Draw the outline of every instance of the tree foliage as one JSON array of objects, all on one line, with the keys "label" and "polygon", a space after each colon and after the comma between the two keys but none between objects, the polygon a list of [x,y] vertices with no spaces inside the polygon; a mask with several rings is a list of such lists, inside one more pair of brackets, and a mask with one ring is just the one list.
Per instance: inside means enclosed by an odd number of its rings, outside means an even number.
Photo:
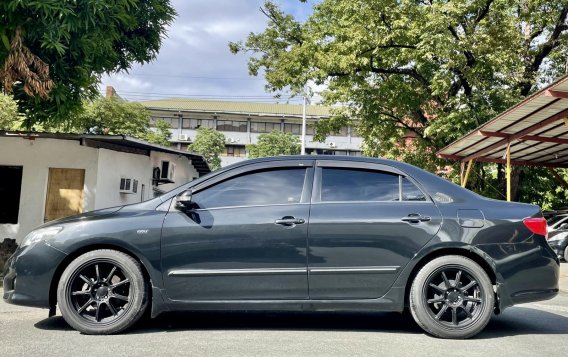
[{"label": "tree foliage", "polygon": [[18,109],[16,101],[12,97],[12,96],[0,93],[0,130],[9,130],[13,128],[18,122],[20,118],[18,113]]},{"label": "tree foliage", "polygon": [[202,155],[210,166],[211,170],[218,170],[221,166],[220,154],[225,150],[225,137],[223,134],[212,128],[198,127],[196,137],[192,144],[188,145],[188,150]]},{"label": "tree foliage", "polygon": [[156,57],[167,27],[173,20],[175,13],[168,0],[118,0],[114,1],[80,0],[63,1],[59,0],[32,1],[28,0],[5,0],[0,2],[0,88],[13,93],[20,106],[20,111],[26,113],[28,128],[37,123],[58,123],[77,113],[83,100],[97,97],[100,75],[129,69],[135,63],[147,63]]},{"label": "tree foliage", "polygon": [[142,139],[146,138],[148,131],[150,120],[150,114],[145,107],[138,103],[128,102],[112,97],[110,98],[102,98],[89,102],[84,102],[80,113],[72,118],[68,123],[67,131],[81,133],[105,135],[127,135]]},{"label": "tree foliage", "polygon": [[[262,33],[251,33],[245,41],[228,44],[231,52],[250,52],[249,70],[252,75],[265,74],[269,90],[276,91],[288,87],[298,93],[310,81],[325,88],[321,93],[325,104],[343,104],[332,119],[321,123],[316,129],[320,138],[355,118],[358,132],[364,137],[366,154],[406,160],[427,168],[438,167],[444,163],[435,158],[436,151],[478,126],[564,72],[568,53],[568,1],[532,0],[426,0],[324,0],[314,5],[312,16],[302,23],[286,13],[271,1],[266,1],[262,10],[268,18],[267,28]],[[412,151],[404,148],[407,135],[415,136]]]},{"label": "tree foliage", "polygon": [[255,158],[272,156],[300,154],[301,147],[299,138],[291,133],[286,133],[276,130],[272,131],[272,132],[259,135],[258,140],[256,144],[250,144],[246,146],[249,158]]},{"label": "tree foliage", "polygon": [[145,140],[152,143],[164,146],[170,146],[171,130],[170,132],[171,125],[167,122],[161,119],[158,119],[155,124],[155,130],[148,130],[144,137]]}]

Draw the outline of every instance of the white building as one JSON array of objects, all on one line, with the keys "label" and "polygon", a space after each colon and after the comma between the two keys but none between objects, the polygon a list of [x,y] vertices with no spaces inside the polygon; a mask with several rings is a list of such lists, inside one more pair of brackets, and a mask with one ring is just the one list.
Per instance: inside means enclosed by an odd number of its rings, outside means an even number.
[{"label": "white building", "polygon": [[[225,135],[226,141],[226,147],[222,159],[222,166],[243,160],[247,157],[245,146],[249,144],[255,144],[260,134],[277,130],[301,136],[302,112],[302,105],[203,100],[176,98],[170,99],[152,100],[139,102],[151,112],[153,122],[159,119],[167,121],[172,127],[172,141],[180,150],[184,150],[195,139],[197,127],[207,127],[214,128]],[[307,110],[307,118],[306,153],[360,156],[361,152],[362,139],[352,127],[344,127],[337,133],[326,138],[325,142],[318,142],[313,139],[314,130],[313,125],[317,121],[326,119],[330,117],[330,110],[326,106],[308,105]]]},{"label": "white building", "polygon": [[178,186],[210,171],[202,156],[187,152],[160,146],[125,136],[59,134],[55,133],[0,132],[0,195],[2,203],[0,207],[0,241],[6,238],[16,239],[18,244],[28,232],[47,221],[91,210],[140,202]]}]

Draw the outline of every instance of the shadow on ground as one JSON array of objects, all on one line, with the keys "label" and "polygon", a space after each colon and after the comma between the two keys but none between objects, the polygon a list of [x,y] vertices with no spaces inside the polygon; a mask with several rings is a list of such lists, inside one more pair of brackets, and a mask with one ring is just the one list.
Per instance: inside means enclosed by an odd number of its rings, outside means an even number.
[{"label": "shadow on ground", "polygon": [[[229,312],[179,312],[164,314],[153,320],[143,320],[124,334],[144,334],[161,332],[197,331],[210,330],[214,331],[233,330],[287,330],[310,331],[344,331],[419,334],[423,333],[409,315],[396,313],[289,313]],[[527,307],[516,307],[509,309],[499,316],[494,316],[486,328],[476,339],[481,339],[530,334],[568,334],[568,317]],[[47,330],[72,330],[61,316],[55,316],[41,321],[35,324],[35,328]]]}]

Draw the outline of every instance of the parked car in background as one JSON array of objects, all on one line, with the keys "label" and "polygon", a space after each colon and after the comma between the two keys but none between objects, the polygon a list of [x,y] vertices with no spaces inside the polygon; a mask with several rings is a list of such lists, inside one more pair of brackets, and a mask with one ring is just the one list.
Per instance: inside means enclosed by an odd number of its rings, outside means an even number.
[{"label": "parked car in background", "polygon": [[558,229],[551,233],[549,233],[549,237],[548,242],[551,247],[556,253],[560,259],[562,259],[568,263],[568,223],[562,223],[558,228]]},{"label": "parked car in background", "polygon": [[552,217],[547,219],[548,231],[550,233],[556,231],[562,224],[567,223],[568,223],[568,214],[559,214],[561,215],[556,215]]},{"label": "parked car in background", "polygon": [[313,156],[283,156],[245,161],[213,172],[154,199],[142,203],[92,212],[47,223],[30,233],[7,263],[3,298],[8,303],[48,308],[54,315],[56,303],[69,326],[88,334],[107,334],[120,332],[131,326],[149,309],[152,317],[167,311],[185,310],[402,311],[409,309],[417,324],[430,334],[444,338],[468,338],[480,332],[493,315],[512,305],[553,298],[559,291],[559,260],[546,241],[547,225],[538,206],[487,199],[430,173],[401,162],[363,157]]}]

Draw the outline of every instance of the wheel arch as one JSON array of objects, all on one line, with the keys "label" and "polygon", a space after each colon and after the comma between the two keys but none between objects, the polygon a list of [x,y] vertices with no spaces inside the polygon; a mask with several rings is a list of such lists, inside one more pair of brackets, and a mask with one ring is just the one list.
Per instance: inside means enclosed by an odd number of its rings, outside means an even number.
[{"label": "wheel arch", "polygon": [[430,252],[419,259],[412,269],[406,281],[404,292],[404,304],[405,308],[409,307],[409,296],[411,285],[421,268],[434,259],[442,256],[455,255],[467,257],[477,263],[487,274],[492,284],[497,285],[498,281],[497,273],[491,264],[480,254],[470,247],[445,247]]},{"label": "wheel arch", "polygon": [[[67,255],[57,268],[50,283],[49,300],[49,304],[51,308],[54,308],[57,303],[57,290],[58,284],[63,272],[72,261],[83,254],[92,251],[102,249],[109,249],[121,252],[133,258],[141,265],[144,278],[152,285],[152,280],[144,261],[131,251],[119,245],[104,243],[106,244],[91,244],[80,247]],[[149,289],[149,298],[152,302],[152,288]]]}]

